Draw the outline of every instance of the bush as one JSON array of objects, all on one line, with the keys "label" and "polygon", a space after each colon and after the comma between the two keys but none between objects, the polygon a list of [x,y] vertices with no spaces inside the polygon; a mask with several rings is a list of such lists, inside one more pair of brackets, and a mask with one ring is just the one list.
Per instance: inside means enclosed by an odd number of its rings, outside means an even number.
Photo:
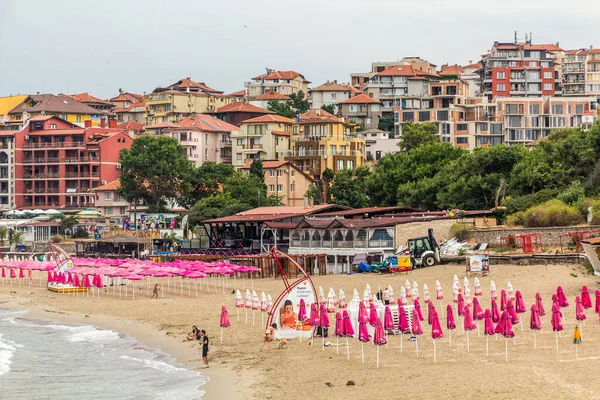
[{"label": "bush", "polygon": [[524,211],[529,208],[536,205],[540,204],[555,198],[558,193],[552,189],[544,189],[535,193],[516,197],[507,196],[502,200],[501,205],[507,207],[507,212],[510,214],[520,211]]},{"label": "bush", "polygon": [[61,243],[66,239],[61,235],[58,234],[51,237],[51,243]]},{"label": "bush", "polygon": [[511,226],[523,226],[525,221],[524,220],[524,213],[523,211],[519,211],[506,217],[505,222],[506,225]]},{"label": "bush", "polygon": [[79,228],[73,233],[72,238],[82,239],[86,239],[89,238],[89,234],[86,229],[81,228]]},{"label": "bush", "polygon": [[524,213],[524,226],[529,227],[544,227],[567,226],[576,225],[584,221],[577,208],[570,206],[559,200],[551,200],[536,206],[528,208]]},{"label": "bush", "polygon": [[453,237],[460,241],[465,241],[468,237],[468,232],[467,232],[469,228],[472,228],[472,225],[470,225],[462,223],[456,223],[451,226],[451,227],[450,231]]},{"label": "bush", "polygon": [[574,204],[580,199],[584,198],[585,194],[585,189],[583,185],[578,181],[572,183],[565,189],[557,195],[557,199],[562,201],[568,204]]}]

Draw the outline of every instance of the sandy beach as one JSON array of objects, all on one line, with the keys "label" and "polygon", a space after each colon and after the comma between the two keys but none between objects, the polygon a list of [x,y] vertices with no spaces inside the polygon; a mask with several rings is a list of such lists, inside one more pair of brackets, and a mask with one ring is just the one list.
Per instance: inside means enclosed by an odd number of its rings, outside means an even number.
[{"label": "sandy beach", "polygon": [[[202,365],[198,344],[182,341],[193,324],[207,331],[211,339],[210,368],[202,371],[211,381],[201,388],[206,391],[205,399],[330,399],[387,397],[434,398],[527,398],[534,394],[537,398],[600,398],[600,383],[594,375],[600,364],[600,323],[592,308],[588,310],[577,361],[572,340],[575,323],[575,296],[581,293],[581,285],[587,285],[591,294],[599,287],[598,278],[588,274],[582,266],[552,265],[492,265],[489,277],[479,277],[484,294],[480,299],[483,309],[490,305],[489,283],[494,279],[499,294],[509,280],[522,293],[528,310],[539,291],[548,315],[542,317],[543,331],[537,337],[537,350],[533,349],[533,336],[529,328],[529,312],[522,314],[523,331],[518,323],[514,328],[517,339],[508,343],[509,361],[505,362],[505,342],[503,338],[490,338],[488,357],[485,352],[486,341],[482,329],[480,338],[474,330],[470,335],[470,352],[467,352],[466,337],[462,330],[462,320],[458,319],[450,347],[444,318],[441,322],[446,336],[437,342],[437,363],[433,363],[433,348],[430,326],[424,321],[425,334],[419,341],[419,358],[415,357],[415,343],[405,339],[400,353],[400,337],[389,336],[389,346],[380,348],[380,369],[375,368],[375,347],[369,344],[365,346],[365,364],[361,364],[360,343],[350,339],[350,361],[346,358],[344,346],[337,355],[333,334],[328,340],[335,345],[321,349],[321,338],[316,339],[316,346],[291,340],[287,349],[259,353],[263,329],[260,313],[256,312],[254,328],[250,312],[249,325],[244,323],[244,309],[237,322],[234,295],[203,287],[198,298],[166,293],[159,300],[150,300],[144,289],[138,288],[135,300],[104,294],[99,298],[60,295],[39,287],[35,281],[32,287],[0,284],[1,307],[31,310],[30,316],[90,324],[128,334],[147,346],[161,349],[173,355],[177,361],[198,368]],[[464,265],[443,265],[417,270],[408,275],[357,274],[350,276],[331,275],[312,278],[316,287],[343,289],[349,299],[355,287],[361,294],[367,282],[375,290],[391,284],[396,294],[407,279],[418,282],[422,294],[422,286],[426,283],[435,296],[435,280],[441,281],[445,296],[444,305],[451,301],[451,284],[454,273],[463,281]],[[551,296],[561,284],[571,304],[564,311],[565,321],[557,355],[550,319]],[[282,281],[272,279],[256,280],[252,281],[257,292],[265,291],[275,298],[283,288]],[[232,327],[225,330],[223,345],[219,343],[219,316],[222,303],[228,306]],[[236,286],[242,289],[242,279],[230,279],[229,290]],[[354,380],[355,386],[345,386],[348,380]]]}]

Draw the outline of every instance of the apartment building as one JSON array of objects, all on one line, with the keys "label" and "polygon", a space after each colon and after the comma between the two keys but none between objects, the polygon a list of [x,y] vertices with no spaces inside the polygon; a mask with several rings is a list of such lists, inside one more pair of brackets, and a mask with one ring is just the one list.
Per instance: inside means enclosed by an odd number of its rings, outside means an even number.
[{"label": "apartment building", "polygon": [[4,210],[13,208],[15,205],[14,193],[15,161],[14,136],[16,132],[13,130],[0,130],[0,209]]},{"label": "apartment building", "polygon": [[249,104],[265,109],[268,109],[269,102],[273,101],[282,102],[289,102],[291,101],[290,97],[284,94],[277,92],[268,91],[261,95],[249,101]]},{"label": "apartment building", "polygon": [[112,128],[98,128],[88,127],[84,128],[55,116],[37,116],[29,119],[22,130],[14,133],[13,140],[15,150],[14,155],[14,205],[18,208],[84,208],[93,205],[95,200],[91,190],[118,178],[121,166],[118,162],[120,150],[131,146],[133,139],[124,131]]},{"label": "apartment building", "polygon": [[276,92],[285,95],[301,92],[308,93],[308,86],[311,82],[306,79],[303,74],[293,71],[279,71],[271,69],[267,69],[266,73],[264,74],[253,77],[250,82],[246,82],[245,86],[248,100],[252,100],[268,92]]},{"label": "apartment building", "polygon": [[436,74],[436,65],[420,58],[421,57],[406,57],[399,61],[377,62],[371,63],[371,71],[364,73],[351,73],[351,85],[356,89],[360,91],[365,91],[365,85],[377,74],[385,70],[398,65],[410,65],[414,71],[419,71],[425,74]]},{"label": "apartment building", "polygon": [[588,56],[586,64],[586,95],[591,96],[600,96],[600,49],[595,49],[591,47],[588,53]]},{"label": "apartment building", "polygon": [[586,92],[586,70],[588,51],[585,49],[580,49],[576,50],[570,50],[566,51],[562,69],[563,73],[563,96],[584,96]]},{"label": "apartment building", "polygon": [[389,133],[378,129],[370,129],[363,131],[356,132],[356,136],[365,140],[365,157],[366,162],[377,161],[385,155],[389,153],[394,153],[399,151],[399,144],[401,139],[390,138]]},{"label": "apartment building", "polygon": [[114,107],[114,105],[110,102],[93,96],[88,93],[79,93],[81,94],[70,95],[73,99],[83,104],[85,104],[95,109],[107,114],[111,113],[111,112]]},{"label": "apartment building", "polygon": [[240,126],[245,121],[254,118],[269,114],[276,114],[269,110],[246,103],[240,102],[235,102],[219,108],[213,111],[207,112],[207,113],[212,115],[221,120],[237,126]]},{"label": "apartment building", "polygon": [[498,115],[497,116],[502,123],[505,142],[509,144],[523,144],[532,143],[550,134],[552,130],[563,128],[584,128],[597,121],[597,99],[586,97],[576,97],[512,98],[500,97],[496,99]]},{"label": "apartment building", "polygon": [[95,127],[106,127],[108,117],[106,113],[79,102],[74,99],[70,96],[62,95],[44,94],[28,95],[21,103],[8,112],[7,124],[22,126],[32,117],[39,116],[57,116],[64,120],[81,127],[88,125]]},{"label": "apartment building", "polygon": [[309,97],[312,109],[319,109],[323,106],[332,106],[334,110],[334,114],[337,115],[342,111],[338,104],[340,103],[351,98],[351,97],[361,93],[361,92],[348,84],[339,83],[335,80],[331,82],[330,81],[309,90]]},{"label": "apartment building", "polygon": [[481,94],[487,96],[489,101],[498,96],[502,97],[557,96],[562,95],[561,70],[556,63],[564,52],[558,45],[547,44],[533,45],[531,41],[524,43],[503,43],[495,42],[489,53],[484,55],[481,62],[482,85]]},{"label": "apartment building", "polygon": [[365,140],[356,136],[347,120],[342,117],[337,117],[323,110],[310,110],[306,113],[301,115],[298,123],[299,127],[298,131],[292,133],[292,147],[290,152],[284,160],[293,162],[298,168],[312,177],[316,180],[320,178],[324,170],[329,168],[336,172],[346,169],[353,169],[364,164],[365,158]]},{"label": "apartment building", "polygon": [[105,217],[112,225],[122,226],[125,219],[129,217],[130,203],[125,200],[117,191],[120,186],[119,180],[114,180],[91,190],[95,199],[94,204],[94,208],[98,209],[103,217]]},{"label": "apartment building", "polygon": [[154,125],[165,122],[175,122],[194,113],[198,114],[214,110],[230,103],[229,98],[220,91],[208,87],[205,83],[193,81],[188,76],[167,87],[158,87],[151,93],[145,96],[146,110],[145,118],[146,120],[146,125]]},{"label": "apartment building", "polygon": [[364,94],[359,94],[339,103],[339,107],[341,108],[341,116],[348,118],[350,123],[360,126],[362,130],[377,129],[379,124],[379,121],[382,116],[382,108],[380,102]]},{"label": "apartment building", "polygon": [[231,164],[232,160],[232,149],[231,136],[240,130],[238,127],[205,114],[192,114],[192,115],[176,122],[172,123],[165,127],[159,126],[150,126],[146,128],[156,134],[169,136],[178,140],[191,162],[197,167],[208,161],[218,163],[226,163]]},{"label": "apartment building", "polygon": [[[307,191],[314,182],[314,179],[302,171],[289,161],[269,160],[262,161],[265,178],[264,179],[268,195],[276,195],[280,197],[283,206],[298,206],[300,207],[304,205],[304,198]],[[251,163],[250,161],[241,167],[241,171],[249,172]]]},{"label": "apartment building", "polygon": [[250,163],[255,159],[278,160],[290,152],[291,144],[291,135],[294,129],[298,130],[298,125],[295,120],[272,114],[268,114],[251,119],[245,120],[236,131],[232,133],[231,137],[232,141],[232,153],[234,157],[232,164],[237,167]]}]

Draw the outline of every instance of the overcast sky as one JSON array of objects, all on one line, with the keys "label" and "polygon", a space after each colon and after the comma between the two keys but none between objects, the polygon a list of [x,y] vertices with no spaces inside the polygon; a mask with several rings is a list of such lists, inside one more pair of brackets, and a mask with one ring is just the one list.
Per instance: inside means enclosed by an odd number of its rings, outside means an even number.
[{"label": "overcast sky", "polygon": [[600,47],[600,2],[593,0],[513,0],[497,1],[455,0],[451,1],[359,0],[114,0],[91,1],[71,0],[0,0],[0,96],[21,93],[88,93],[105,98],[115,96],[119,89],[141,93],[188,76],[227,93],[243,89],[244,82],[264,71],[265,67],[302,72],[315,86],[329,79],[348,82],[350,73],[369,71],[371,61],[394,61],[406,56],[419,56],[439,65],[446,63],[466,64],[470,60],[477,61],[491,46],[494,40],[512,42],[515,29],[521,38],[532,31],[534,43],[559,43],[562,48]]}]

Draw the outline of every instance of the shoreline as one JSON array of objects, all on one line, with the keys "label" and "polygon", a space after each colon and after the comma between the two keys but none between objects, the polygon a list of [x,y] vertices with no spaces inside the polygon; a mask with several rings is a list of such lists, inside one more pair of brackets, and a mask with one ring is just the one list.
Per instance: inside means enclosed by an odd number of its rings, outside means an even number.
[{"label": "shoreline", "polygon": [[213,361],[208,369],[204,369],[198,343],[180,340],[168,332],[164,332],[152,324],[109,315],[98,314],[94,315],[62,310],[48,304],[31,304],[33,299],[12,294],[0,293],[0,307],[16,311],[27,311],[28,317],[50,320],[66,323],[73,323],[85,325],[91,325],[103,330],[109,330],[128,335],[150,349],[155,349],[166,353],[178,363],[200,373],[203,377],[207,378],[207,382],[198,388],[204,392],[202,399],[211,400],[223,399],[240,400],[245,398],[237,389],[239,382],[238,374],[230,368],[217,361]]}]

